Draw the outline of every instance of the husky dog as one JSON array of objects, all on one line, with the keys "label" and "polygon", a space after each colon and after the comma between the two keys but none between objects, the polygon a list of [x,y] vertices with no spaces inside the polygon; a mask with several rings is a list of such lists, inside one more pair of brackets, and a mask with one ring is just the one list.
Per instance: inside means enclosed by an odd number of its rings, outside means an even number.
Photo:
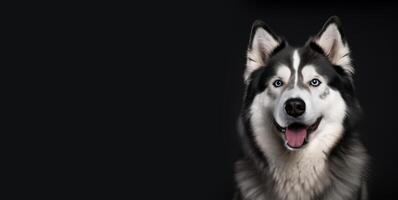
[{"label": "husky dog", "polygon": [[358,139],[356,128],[361,112],[360,107],[354,94],[353,77],[354,69],[351,63],[350,51],[342,30],[340,20],[336,17],[331,17],[317,35],[309,40],[303,47],[297,48],[289,46],[286,41],[277,36],[262,21],[256,21],[253,25],[247,55],[247,61],[244,76],[246,90],[241,114],[238,125],[245,156],[236,163],[236,172],[235,177],[238,189],[235,199],[252,200],[299,200],[326,199],[330,200],[351,199],[367,199],[366,176],[368,158],[365,148]]}]

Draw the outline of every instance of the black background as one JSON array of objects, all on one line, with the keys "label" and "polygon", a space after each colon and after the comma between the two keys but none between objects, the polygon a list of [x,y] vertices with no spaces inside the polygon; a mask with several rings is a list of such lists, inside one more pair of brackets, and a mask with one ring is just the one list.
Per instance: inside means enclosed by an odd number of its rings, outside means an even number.
[{"label": "black background", "polygon": [[[107,142],[103,146],[116,148],[119,153],[109,155],[112,159],[108,164],[113,167],[109,174],[110,178],[117,177],[117,190],[114,194],[127,194],[140,199],[231,199],[234,191],[233,172],[233,164],[240,152],[235,128],[243,91],[242,77],[245,61],[245,54],[252,22],[256,19],[262,19],[278,34],[287,38],[291,45],[300,46],[311,36],[317,33],[328,18],[333,15],[340,17],[350,46],[356,71],[355,78],[357,93],[365,114],[362,126],[362,137],[372,157],[369,182],[371,199],[393,199],[398,175],[396,170],[398,158],[397,144],[398,136],[392,129],[395,122],[394,115],[393,84],[395,76],[393,72],[393,50],[396,46],[396,37],[394,29],[396,22],[393,16],[396,10],[394,5],[386,2],[368,3],[352,3],[332,1],[307,3],[273,2],[250,1],[202,2],[149,2],[145,5],[138,5],[133,8],[104,14],[114,15],[115,20],[110,22],[114,27],[114,42],[119,46],[115,50],[120,58],[129,58],[127,62],[121,62],[116,58],[112,65],[124,67],[114,78],[124,89],[115,88],[115,105],[119,101],[128,101],[122,106],[114,105],[114,109],[119,111],[117,124],[111,128],[112,132],[122,133],[129,136]],[[123,35],[122,39],[118,38],[118,34]]]}]

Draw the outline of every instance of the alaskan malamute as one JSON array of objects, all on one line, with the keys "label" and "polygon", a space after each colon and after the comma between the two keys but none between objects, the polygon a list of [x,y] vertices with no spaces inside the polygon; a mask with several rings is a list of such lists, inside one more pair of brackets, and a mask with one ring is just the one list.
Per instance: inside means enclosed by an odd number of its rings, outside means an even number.
[{"label": "alaskan malamute", "polygon": [[297,48],[289,46],[287,42],[276,35],[261,21],[254,21],[247,53],[247,61],[244,77],[246,90],[244,98],[242,113],[239,122],[239,129],[245,157],[236,162],[236,179],[238,191],[235,198],[247,200],[299,200],[326,199],[330,200],[351,199],[367,199],[366,178],[368,158],[365,148],[358,139],[358,134],[356,130],[361,110],[354,93],[353,77],[354,69],[351,63],[350,51],[344,36],[339,19],[332,16],[317,35],[311,38],[303,47]]}]

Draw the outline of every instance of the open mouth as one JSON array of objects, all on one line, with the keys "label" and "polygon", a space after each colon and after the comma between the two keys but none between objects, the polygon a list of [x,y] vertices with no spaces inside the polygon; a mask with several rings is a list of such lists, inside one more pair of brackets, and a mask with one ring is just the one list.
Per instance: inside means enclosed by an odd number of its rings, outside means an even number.
[{"label": "open mouth", "polygon": [[314,124],[310,125],[310,126],[300,123],[293,123],[286,127],[281,127],[274,119],[274,124],[277,130],[283,133],[285,137],[285,145],[292,149],[298,149],[302,147],[306,144],[308,143],[308,139],[309,135],[317,129],[322,118],[323,117],[319,117]]}]

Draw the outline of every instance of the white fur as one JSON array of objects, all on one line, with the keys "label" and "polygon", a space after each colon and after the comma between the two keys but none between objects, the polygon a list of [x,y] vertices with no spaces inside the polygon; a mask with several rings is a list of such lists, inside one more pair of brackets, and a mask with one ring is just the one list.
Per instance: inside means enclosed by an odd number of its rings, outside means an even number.
[{"label": "white fur", "polygon": [[[260,148],[266,156],[268,162],[274,179],[277,183],[275,189],[282,199],[309,199],[329,185],[331,180],[324,174],[327,169],[325,160],[326,156],[337,141],[341,136],[343,129],[343,122],[346,112],[346,105],[342,97],[339,92],[327,86],[327,80],[316,73],[314,67],[310,65],[304,67],[301,73],[304,79],[302,83],[306,84],[315,77],[319,78],[323,83],[317,87],[310,87],[310,92],[306,90],[295,87],[290,90],[283,90],[281,88],[274,88],[270,82],[266,90],[255,97],[251,107],[251,123],[256,141]],[[289,98],[298,96],[304,100],[307,106],[306,112],[303,117],[303,120],[310,123],[314,123],[318,117],[324,116],[317,130],[310,135],[308,144],[300,150],[293,151],[288,150],[284,145],[283,137],[282,133],[276,131],[272,123],[273,116],[280,125],[285,126],[289,123],[288,117],[283,114],[283,104]],[[281,66],[277,72],[277,76],[281,76],[284,81],[289,79],[292,74],[286,72],[287,66]],[[325,89],[329,89],[329,94],[321,100],[320,95]],[[277,96],[277,99],[271,97],[268,93]]]},{"label": "white fur", "polygon": [[295,50],[293,54],[293,58],[292,56],[293,62],[293,67],[295,71],[295,81],[294,85],[296,86],[298,81],[298,70],[300,62],[300,57],[297,50]]}]

